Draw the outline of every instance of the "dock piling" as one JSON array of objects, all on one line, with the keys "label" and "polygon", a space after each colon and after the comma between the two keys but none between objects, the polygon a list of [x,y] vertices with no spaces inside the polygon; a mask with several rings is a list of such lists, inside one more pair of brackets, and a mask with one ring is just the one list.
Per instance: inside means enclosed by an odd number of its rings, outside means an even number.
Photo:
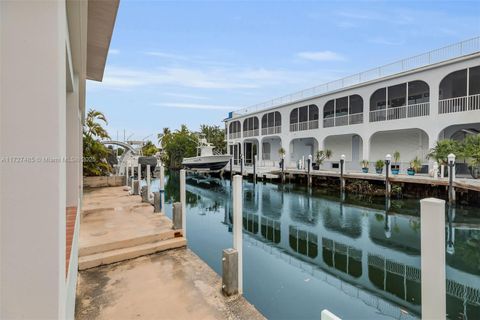
[{"label": "dock piling", "polygon": [[160,192],[153,192],[153,197],[154,213],[159,213],[161,212],[160,201]]},{"label": "dock piling", "polygon": [[183,236],[186,237],[186,172],[184,169],[180,170],[180,198],[182,214],[182,224]]},{"label": "dock piling", "polygon": [[147,165],[146,168],[146,172],[147,194],[147,200],[151,199],[150,198],[150,194],[151,194],[150,190],[151,178],[150,165]]},{"label": "dock piling", "polygon": [[448,167],[449,171],[448,173],[449,177],[448,194],[449,200],[449,204],[454,204],[456,200],[456,196],[455,189],[453,185],[453,183],[455,179],[455,160],[456,156],[453,154],[449,154],[448,157]]},{"label": "dock piling", "polygon": [[173,214],[172,212],[173,228],[174,230],[178,230],[182,228],[182,206],[180,202],[177,202],[173,203]]},{"label": "dock piling", "polygon": [[222,265],[222,291],[226,296],[230,296],[239,293],[238,286],[238,251],[234,249],[230,248],[223,250]]},{"label": "dock piling", "polygon": [[385,175],[386,173],[385,180],[385,187],[386,197],[389,198],[391,194],[391,186],[389,178],[390,168],[391,159],[391,155],[389,154],[387,154],[385,158]]},{"label": "dock piling", "polygon": [[446,282],[445,259],[445,201],[433,198],[428,198],[420,201],[421,205],[421,233],[421,268],[422,272],[421,283],[422,318],[427,319],[446,319]]},{"label": "dock piling", "polygon": [[165,189],[164,185],[165,183],[164,171],[164,167],[162,164],[160,167],[159,190],[160,196],[160,209],[163,213],[164,211],[165,197],[164,193]]},{"label": "dock piling", "polygon": [[243,239],[242,230],[243,208],[242,176],[235,175],[233,182],[233,228],[233,248],[237,250],[238,256],[238,293],[243,295],[243,248],[242,237]]},{"label": "dock piling", "polygon": [[135,195],[139,195],[139,191],[140,181],[138,180],[133,180],[133,194]]},{"label": "dock piling", "polygon": [[281,161],[281,181],[283,185],[285,182],[285,171],[284,173],[285,166],[285,156],[283,153]]},{"label": "dock piling", "polygon": [[257,181],[256,168],[256,156],[257,158],[256,154],[253,158],[253,182],[255,185]]},{"label": "dock piling", "polygon": [[149,202],[148,195],[148,187],[146,186],[142,186],[141,188],[140,195],[141,193],[142,202]]},{"label": "dock piling", "polygon": [[340,188],[343,193],[345,190],[345,186],[344,171],[345,159],[345,155],[343,154],[341,155],[340,164]]},{"label": "dock piling", "polygon": [[230,180],[232,180],[233,174],[233,159],[231,158],[229,162],[230,162]]}]

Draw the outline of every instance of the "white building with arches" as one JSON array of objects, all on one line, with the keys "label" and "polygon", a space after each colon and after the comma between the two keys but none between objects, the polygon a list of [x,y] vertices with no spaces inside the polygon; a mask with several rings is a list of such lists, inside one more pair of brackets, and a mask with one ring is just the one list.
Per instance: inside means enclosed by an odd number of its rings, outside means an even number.
[{"label": "white building with arches", "polygon": [[226,137],[230,154],[234,155],[234,164],[239,164],[241,156],[247,166],[253,162],[253,154],[257,154],[257,166],[278,167],[281,157],[278,149],[283,148],[285,152],[285,164],[287,168],[296,168],[298,163],[312,155],[314,159],[316,151],[328,149],[332,151],[332,157],[322,166],[326,169],[336,167],[342,154],[346,156],[347,170],[360,169],[360,160],[369,160],[372,166],[376,160],[384,159],[386,154],[400,153],[400,169],[406,169],[410,161],[417,157],[427,166],[429,162],[425,156],[438,140],[447,138],[462,139],[467,134],[480,133],[480,36],[449,46],[302,91],[231,113],[226,120]]}]

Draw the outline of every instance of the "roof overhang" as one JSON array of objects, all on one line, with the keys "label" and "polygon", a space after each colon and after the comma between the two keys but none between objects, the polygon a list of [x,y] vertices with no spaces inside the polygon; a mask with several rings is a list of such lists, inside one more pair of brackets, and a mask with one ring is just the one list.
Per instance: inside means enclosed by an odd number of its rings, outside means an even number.
[{"label": "roof overhang", "polygon": [[87,39],[87,79],[98,81],[102,81],[108,53],[114,27],[120,0],[88,0],[88,16]]}]

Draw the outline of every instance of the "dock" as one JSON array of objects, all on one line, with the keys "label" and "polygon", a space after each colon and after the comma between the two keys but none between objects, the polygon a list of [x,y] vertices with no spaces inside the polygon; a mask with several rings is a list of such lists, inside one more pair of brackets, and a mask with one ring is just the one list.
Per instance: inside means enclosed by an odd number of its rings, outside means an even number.
[{"label": "dock", "polygon": [[[389,180],[392,184],[399,183],[421,184],[431,186],[443,186],[448,187],[449,183],[449,178],[435,178],[425,174],[417,174],[413,176],[402,174],[397,175],[390,175]],[[341,176],[340,171],[326,170],[311,170],[310,173],[306,170],[293,169],[289,168],[284,170],[284,174],[288,177],[308,177],[308,175],[313,177],[332,178],[340,179]],[[385,173],[380,174],[374,173],[352,172],[346,171],[343,175],[343,179],[352,180],[381,181],[386,181]],[[480,180],[471,178],[457,177],[453,182],[453,187],[460,189],[480,192]],[[283,172],[278,168],[269,167],[271,168],[260,167],[256,169],[257,179],[267,178],[268,179],[279,179]],[[243,176],[253,176],[253,168],[250,166],[245,166]],[[240,173],[240,166],[233,166],[233,173]],[[227,166],[225,170],[229,174],[229,167]]]},{"label": "dock", "polygon": [[265,319],[242,295],[226,297],[222,294],[222,279],[205,263],[186,246],[187,242],[181,229],[173,230],[171,220],[162,213],[154,213],[151,204],[141,202],[141,196],[131,195],[122,187],[110,187],[86,190],[84,194],[84,207],[81,218],[81,231],[79,239],[79,271],[77,287],[75,318],[80,319],[219,319]]}]

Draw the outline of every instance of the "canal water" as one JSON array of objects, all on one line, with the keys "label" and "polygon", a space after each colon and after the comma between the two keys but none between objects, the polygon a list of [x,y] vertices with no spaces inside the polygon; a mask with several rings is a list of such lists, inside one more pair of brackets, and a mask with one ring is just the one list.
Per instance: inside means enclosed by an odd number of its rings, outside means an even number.
[{"label": "canal water", "polygon": [[[244,236],[244,296],[268,319],[319,319],[321,310],[328,309],[343,319],[415,319],[421,316],[420,224],[418,200],[374,200],[346,195],[342,197],[338,192],[313,191],[293,185],[255,184],[244,181]],[[447,312],[450,319],[480,319],[480,208],[454,208],[446,216],[446,238]],[[188,246],[221,276],[222,249],[232,247],[232,214],[230,181],[187,175],[187,232]],[[171,172],[166,187],[167,215],[171,216],[171,204],[179,199],[179,175]],[[154,181],[152,190],[158,189],[158,181]]]}]

